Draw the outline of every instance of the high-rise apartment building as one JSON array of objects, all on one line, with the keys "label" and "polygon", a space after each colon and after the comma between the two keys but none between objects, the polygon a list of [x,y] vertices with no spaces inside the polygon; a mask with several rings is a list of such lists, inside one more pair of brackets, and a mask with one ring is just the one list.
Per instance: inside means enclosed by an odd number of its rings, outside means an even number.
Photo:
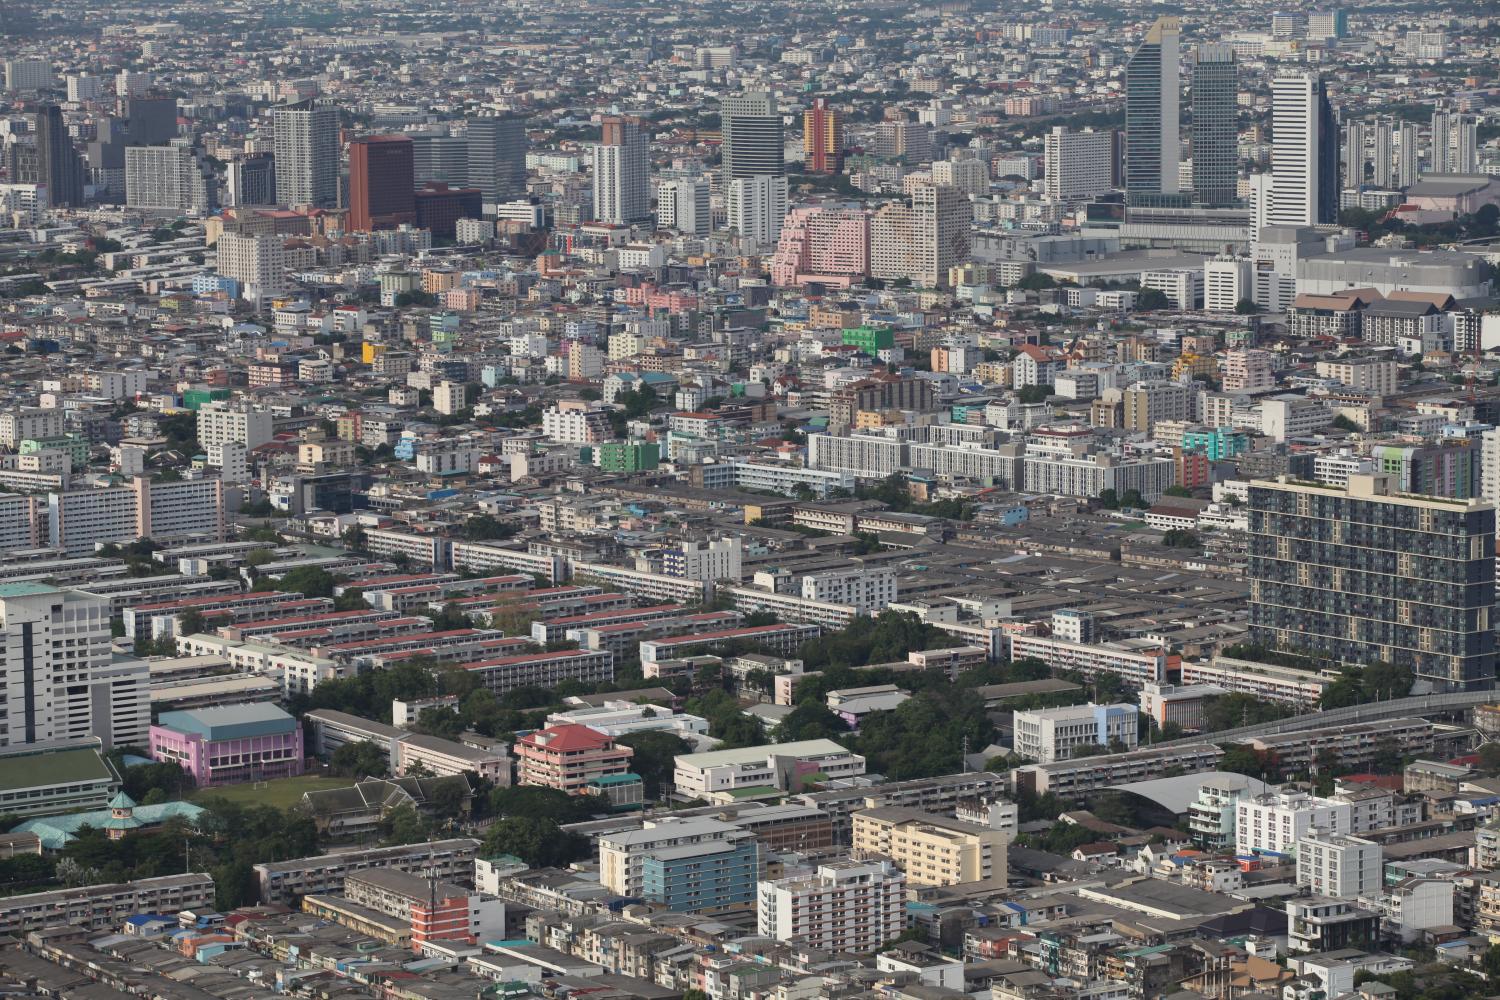
[{"label": "high-rise apartment building", "polygon": [[1161,379],[1138,382],[1123,391],[1123,426],[1128,430],[1150,433],[1158,422],[1173,420],[1192,420],[1198,393],[1197,383],[1185,383]]},{"label": "high-rise apartment building", "polygon": [[1313,828],[1296,844],[1297,884],[1306,887],[1313,895],[1342,899],[1351,899],[1378,892],[1382,887],[1382,846],[1370,839]]},{"label": "high-rise apartment building", "polygon": [[603,119],[601,142],[593,148],[593,172],[594,214],[598,221],[621,225],[630,225],[649,221],[652,217],[650,186],[649,138],[641,118],[627,116],[608,116]]},{"label": "high-rise apartment building", "polygon": [[1193,198],[1196,203],[1212,206],[1229,205],[1236,201],[1238,174],[1238,77],[1234,51],[1230,43],[1201,44],[1197,50],[1191,78],[1191,139]]},{"label": "high-rise apartment building", "polygon": [[349,212],[347,229],[356,232],[392,229],[417,221],[414,186],[413,143],[410,138],[398,134],[358,138],[349,143]]},{"label": "high-rise apartment building", "polygon": [[788,208],[788,181],[784,175],[757,175],[730,179],[726,189],[726,203],[727,225],[739,233],[741,239],[758,247],[764,247],[777,243]]},{"label": "high-rise apartment building", "polygon": [[711,232],[712,218],[709,181],[703,179],[678,179],[661,184],[657,190],[657,214],[659,226],[665,229],[673,229],[685,234],[705,236]]},{"label": "high-rise apartment building", "polygon": [[191,138],[179,138],[164,146],[128,146],[125,151],[126,204],[134,208],[178,213],[200,217],[213,213],[218,206],[216,173],[205,153],[194,145]]},{"label": "high-rise apartment building", "polygon": [[23,59],[6,60],[3,65],[5,89],[11,92],[43,90],[53,87],[55,80],[50,61],[43,59]]},{"label": "high-rise apartment building", "polygon": [[731,180],[758,176],[783,176],[785,172],[783,122],[772,95],[763,91],[752,91],[725,97],[721,106],[721,155],[723,187],[727,190]]},{"label": "high-rise apartment building", "polygon": [[1336,222],[1338,203],[1338,143],[1336,125],[1324,82],[1318,73],[1306,72],[1277,77],[1272,84],[1272,174],[1268,220],[1271,225],[1309,226]]},{"label": "high-rise apartment building", "polygon": [[233,160],[227,165],[226,178],[226,205],[237,207],[272,205],[276,204],[275,172],[274,156],[268,153],[252,154]]},{"label": "high-rise apartment building", "polygon": [[869,273],[870,215],[860,208],[828,208],[819,206],[798,208],[791,211],[784,222],[776,253],[769,265],[773,283],[786,287],[808,281],[822,282],[846,287]]},{"label": "high-rise apartment building", "polygon": [[1128,194],[1138,196],[1173,194],[1179,190],[1178,167],[1180,152],[1180,23],[1177,17],[1160,17],[1154,23],[1126,66],[1126,124],[1125,185]]},{"label": "high-rise apartment building", "polygon": [[[259,304],[286,292],[286,254],[284,248],[285,237],[266,233],[247,234],[226,230],[215,244],[218,274],[240,283],[240,298]],[[220,440],[232,440],[228,436],[220,434]]]},{"label": "high-rise apartment building", "polygon": [[1044,194],[1050,201],[1066,203],[1086,200],[1112,190],[1114,179],[1115,138],[1113,132],[1088,130],[1074,132],[1062,126],[1055,126],[1046,134],[1044,149]]},{"label": "high-rise apartment building", "polygon": [[813,103],[804,113],[803,124],[804,170],[809,173],[837,173],[842,170],[844,141],[843,134],[843,117],[841,113],[830,108],[825,98],[815,98]]},{"label": "high-rise apartment building", "polygon": [[288,205],[320,208],[337,208],[339,204],[340,150],[339,124],[336,108],[312,99],[280,106],[272,110],[276,188],[279,199]]},{"label": "high-rise apartment building", "polygon": [[1397,494],[1388,474],[1352,474],[1346,488],[1283,481],[1253,481],[1250,490],[1250,639],[1258,645],[1361,664],[1383,661],[1410,668],[1439,691],[1483,689],[1494,685],[1495,647],[1491,618],[1495,603],[1495,507],[1487,502]]},{"label": "high-rise apartment building", "polygon": [[1442,174],[1455,174],[1474,173],[1478,168],[1477,119],[1471,115],[1434,111],[1431,122],[1431,172]]},{"label": "high-rise apartment building", "polygon": [[934,185],[919,185],[913,190],[910,204],[895,203],[882,206],[872,218],[870,232],[871,276],[885,279],[906,279],[926,287],[943,287],[949,283],[949,269],[968,258],[971,246],[972,207],[967,197],[955,189]]},{"label": "high-rise apartment building", "polygon": [[50,203],[53,207],[72,207],[83,203],[83,172],[80,159],[67,130],[61,108],[53,103],[40,106],[36,117],[37,131],[37,183],[47,185]]},{"label": "high-rise apartment building", "polygon": [[467,152],[468,186],[482,191],[484,203],[497,203],[521,197],[526,193],[526,153],[529,146],[525,117],[521,115],[498,115],[469,119],[467,127]]},{"label": "high-rise apartment building", "polygon": [[13,583],[0,586],[0,746],[100,738],[106,746],[144,746],[150,734],[150,676],[146,662],[134,659],[115,660],[111,653],[111,605],[107,599],[35,583]]}]

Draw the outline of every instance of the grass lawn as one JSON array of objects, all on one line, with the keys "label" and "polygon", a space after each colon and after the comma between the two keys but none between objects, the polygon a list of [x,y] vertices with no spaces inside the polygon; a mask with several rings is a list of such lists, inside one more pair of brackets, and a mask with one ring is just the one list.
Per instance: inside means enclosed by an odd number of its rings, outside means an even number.
[{"label": "grass lawn", "polygon": [[258,787],[252,783],[197,789],[191,796],[192,800],[199,802],[213,798],[220,798],[233,802],[250,805],[266,805],[284,809],[298,804],[305,792],[345,787],[355,784],[353,779],[310,775],[271,780]]}]

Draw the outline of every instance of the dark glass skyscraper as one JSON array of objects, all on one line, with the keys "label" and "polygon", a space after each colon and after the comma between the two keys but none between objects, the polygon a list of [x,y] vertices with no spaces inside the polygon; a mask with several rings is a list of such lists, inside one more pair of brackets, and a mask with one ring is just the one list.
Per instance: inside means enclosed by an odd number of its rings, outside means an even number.
[{"label": "dark glass skyscraper", "polygon": [[61,108],[54,104],[44,104],[37,111],[37,168],[38,182],[47,185],[50,205],[68,207],[81,205],[83,201],[83,181],[80,160],[67,131]]},{"label": "dark glass skyscraper", "polygon": [[1126,143],[1125,184],[1128,195],[1143,196],[1178,193],[1179,188],[1177,173],[1180,156],[1180,25],[1177,17],[1160,17],[1149,29],[1144,40],[1128,62],[1126,70]]},{"label": "dark glass skyscraper", "polygon": [[1191,130],[1193,198],[1196,203],[1212,206],[1229,205],[1236,201],[1238,172],[1237,111],[1238,103],[1237,66],[1232,46],[1227,43],[1210,43],[1198,47],[1191,77]]},{"label": "dark glass skyscraper", "polygon": [[723,181],[726,189],[731,180],[761,176],[782,176],[785,172],[783,123],[772,96],[765,92],[747,92],[724,98],[721,108],[722,160]]},{"label": "dark glass skyscraper", "polygon": [[1250,488],[1250,639],[1256,645],[1354,664],[1382,661],[1409,668],[1439,691],[1484,689],[1495,686],[1495,641],[1491,620],[1495,605],[1495,508],[1482,501],[1424,497],[1394,492],[1393,478],[1384,474],[1351,475],[1347,488],[1285,481],[1253,481]]},{"label": "dark glass skyscraper", "polygon": [[467,126],[468,148],[468,186],[479,189],[486,203],[502,202],[522,197],[526,192],[526,156],[528,145],[524,116],[502,115],[470,119]]}]

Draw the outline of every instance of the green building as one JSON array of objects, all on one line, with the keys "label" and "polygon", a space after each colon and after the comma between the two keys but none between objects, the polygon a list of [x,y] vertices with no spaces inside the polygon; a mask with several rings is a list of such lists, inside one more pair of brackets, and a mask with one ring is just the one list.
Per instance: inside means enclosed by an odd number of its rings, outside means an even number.
[{"label": "green building", "polygon": [[894,329],[887,327],[860,326],[853,328],[847,328],[842,331],[841,344],[848,346],[854,346],[872,357],[877,356],[880,351],[894,349]]},{"label": "green building", "polygon": [[183,392],[183,404],[187,409],[196,411],[203,405],[209,402],[227,400],[232,396],[229,388],[194,388]]},{"label": "green building", "polygon": [[652,470],[658,467],[660,459],[660,448],[657,443],[639,442],[606,442],[598,445],[598,467],[603,471],[609,472],[628,473]]},{"label": "green building", "polygon": [[89,443],[82,435],[68,434],[63,436],[38,439],[24,439],[19,443],[18,453],[22,455],[34,454],[40,451],[48,449],[64,452],[69,455],[72,463],[71,468],[75,471],[81,471],[87,466],[89,455]]}]

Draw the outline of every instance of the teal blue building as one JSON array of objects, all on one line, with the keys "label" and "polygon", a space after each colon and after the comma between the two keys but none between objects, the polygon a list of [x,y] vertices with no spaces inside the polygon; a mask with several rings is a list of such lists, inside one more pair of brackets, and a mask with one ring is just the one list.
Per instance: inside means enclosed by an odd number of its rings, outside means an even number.
[{"label": "teal blue building", "polygon": [[658,849],[642,860],[643,895],[646,900],[663,904],[675,911],[688,912],[709,911],[755,903],[760,872],[759,842],[751,834],[746,832],[720,841]]}]

